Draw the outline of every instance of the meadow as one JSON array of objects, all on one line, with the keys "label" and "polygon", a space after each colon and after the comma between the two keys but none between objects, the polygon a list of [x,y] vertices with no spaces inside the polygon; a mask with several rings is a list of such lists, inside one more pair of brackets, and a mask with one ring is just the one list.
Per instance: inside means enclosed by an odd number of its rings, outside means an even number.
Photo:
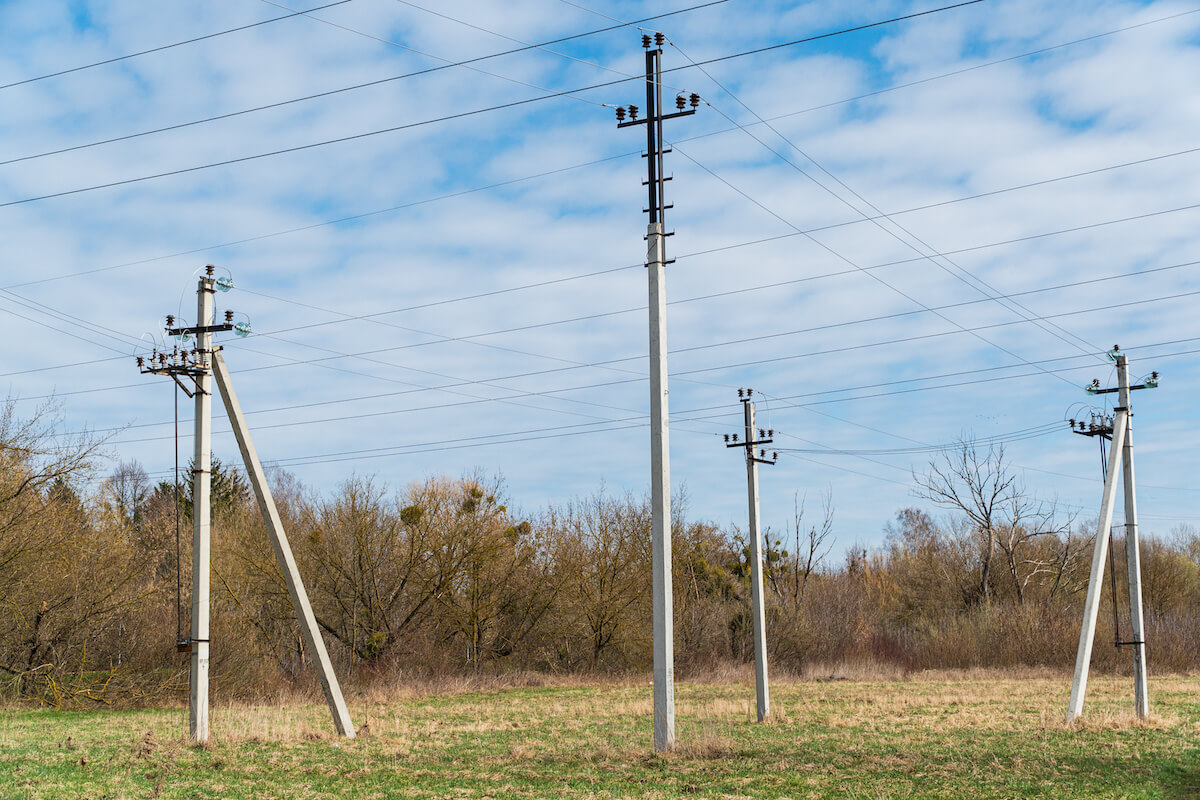
[{"label": "meadow", "polygon": [[353,698],[351,709],[362,735],[351,741],[335,737],[324,705],[283,700],[264,705],[215,703],[212,718],[213,738],[205,747],[189,744],[184,736],[187,709],[59,711],[10,708],[0,711],[0,798],[69,798],[444,798],[759,798],[1200,798],[1200,677],[1152,677],[1153,718],[1141,723],[1133,718],[1129,678],[1094,676],[1082,725],[1063,724],[1070,679],[1067,675],[925,672],[894,680],[823,678],[774,682],[772,719],[755,723],[752,681],[685,682],[677,685],[678,747],[666,755],[651,753],[651,689],[647,680],[472,690],[398,688]]}]

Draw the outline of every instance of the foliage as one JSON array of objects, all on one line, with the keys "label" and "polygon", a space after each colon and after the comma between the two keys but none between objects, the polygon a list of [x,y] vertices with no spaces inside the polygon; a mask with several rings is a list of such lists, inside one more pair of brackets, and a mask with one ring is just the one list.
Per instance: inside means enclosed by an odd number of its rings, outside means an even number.
[{"label": "foliage", "polygon": [[[395,490],[374,477],[352,477],[329,495],[308,491],[290,474],[274,471],[272,492],[327,647],[350,689],[389,684],[403,675],[494,675],[530,669],[546,673],[625,673],[646,670],[651,662],[651,513],[647,498],[598,492],[528,515],[514,512],[500,477],[429,478]],[[810,519],[798,493],[790,526],[763,534],[767,619],[772,672],[801,672],[815,664],[870,661],[909,671],[946,667],[1034,665],[1067,668],[1072,664],[1094,531],[1019,486],[999,449],[980,450],[965,442],[922,475],[923,495],[953,512],[942,519],[919,507],[902,508],[887,526],[883,548],[850,547],[840,564],[830,559],[835,527],[832,497]],[[104,703],[149,704],[186,692],[186,659],[174,646],[190,627],[190,486],[152,485],[137,462],[120,463],[104,481],[88,483],[98,443],[54,436],[52,413],[18,421],[9,403],[0,422],[0,667],[1,687],[10,697],[52,706]],[[214,457],[212,589],[213,687],[222,694],[248,696],[312,684],[312,665],[259,511],[241,474]],[[673,591],[677,665],[682,677],[752,660],[749,545],[739,528],[689,518],[685,493],[672,498]],[[1146,622],[1154,671],[1200,668],[1200,532],[1183,527],[1166,538],[1145,537],[1142,555]],[[1105,644],[1127,639],[1128,595],[1123,580],[1116,581],[1115,618],[1111,584],[1107,580],[1094,660],[1097,669],[1129,669],[1128,654]],[[1122,537],[1112,547],[1118,575],[1124,574]]]}]

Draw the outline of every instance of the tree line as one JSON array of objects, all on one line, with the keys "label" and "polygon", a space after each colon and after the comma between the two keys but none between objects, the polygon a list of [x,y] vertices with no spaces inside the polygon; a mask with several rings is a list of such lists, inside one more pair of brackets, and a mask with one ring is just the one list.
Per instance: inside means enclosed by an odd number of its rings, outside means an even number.
[{"label": "tree line", "polygon": [[[498,476],[429,477],[396,489],[376,477],[354,476],[329,493],[309,490],[287,471],[272,473],[273,492],[326,643],[350,690],[401,676],[524,672],[621,673],[647,670],[651,662],[650,510],[647,498],[601,491],[527,513],[516,510]],[[810,510],[797,494],[791,520],[765,536],[768,636],[773,669],[798,673],[850,663],[888,664],[903,670],[1028,665],[1068,668],[1074,660],[1095,523],[1079,519],[1021,487],[1002,450],[964,443],[915,475],[920,505],[900,509],[886,526],[884,545],[834,552],[838,531],[832,497]],[[187,658],[176,645],[189,629],[191,486],[152,480],[136,461],[112,465],[95,438],[58,436],[50,407],[21,420],[10,401],[0,414],[0,689],[10,698],[58,706],[85,703],[151,703],[187,695]],[[311,682],[311,666],[253,497],[240,471],[213,460],[212,675],[217,692],[250,696]],[[749,545],[741,529],[692,518],[683,491],[673,498],[673,575],[677,668],[683,678],[752,659]],[[1142,552],[1147,638],[1152,669],[1182,671],[1200,666],[1200,533],[1183,527],[1167,537],[1145,537]],[[1125,582],[1105,579],[1105,604],[1096,642],[1115,642],[1128,632]],[[1095,659],[1100,669],[1127,669],[1128,653],[1097,645]],[[1112,567],[1123,577],[1123,549],[1117,536]]]}]

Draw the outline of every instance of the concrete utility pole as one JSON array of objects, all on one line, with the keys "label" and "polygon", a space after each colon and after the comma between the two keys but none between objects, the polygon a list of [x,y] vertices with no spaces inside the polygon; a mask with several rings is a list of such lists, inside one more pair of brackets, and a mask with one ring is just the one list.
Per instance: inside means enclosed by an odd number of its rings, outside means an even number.
[{"label": "concrete utility pole", "polygon": [[[1121,641],[1119,631],[1113,630],[1118,649],[1128,645],[1133,651],[1135,708],[1138,718],[1148,717],[1149,711],[1141,589],[1140,548],[1137,524],[1131,429],[1130,391],[1158,387],[1158,372],[1152,372],[1150,378],[1135,386],[1130,383],[1127,357],[1115,346],[1109,355],[1116,362],[1119,387],[1100,389],[1098,379],[1085,388],[1091,395],[1118,393],[1118,405],[1112,418],[1101,417],[1090,423],[1071,421],[1071,430],[1077,434],[1110,440],[1104,487],[1072,688],[1067,715],[1068,723],[1082,715],[1099,606],[1115,501],[1119,465],[1124,489],[1125,531],[1131,626],[1131,641]],[[1116,600],[1114,595],[1114,617]]]},{"label": "concrete utility pole", "polygon": [[762,535],[759,520],[758,464],[776,464],[777,453],[772,453],[772,458],[767,460],[765,450],[760,449],[757,458],[753,450],[757,446],[773,442],[773,430],[756,429],[755,408],[752,398],[753,389],[738,389],[738,393],[744,409],[744,440],[738,443],[738,435],[725,435],[726,447],[740,447],[745,448],[749,515],[750,561],[752,598],[752,618],[754,630],[757,716],[759,723],[769,716],[769,693],[763,569]]},{"label": "concrete utility pole", "polygon": [[325,646],[262,467],[253,444],[222,356],[218,349],[212,353],[212,366],[228,417],[231,423],[279,565],[285,581],[307,647],[313,655],[321,685],[338,731],[344,737],[355,738],[355,731],[330,659]]},{"label": "concrete utility pole", "polygon": [[233,286],[228,278],[215,278],[213,266],[207,266],[198,286],[197,325],[190,327],[175,327],[175,318],[168,315],[166,334],[184,340],[195,335],[198,345],[192,350],[175,348],[169,353],[156,351],[148,358],[139,355],[136,362],[144,374],[168,375],[195,403],[195,449],[193,471],[193,572],[191,637],[177,642],[179,650],[191,652],[189,734],[199,744],[209,739],[209,655],[211,528],[211,417],[212,379],[215,373],[241,452],[309,651],[314,654],[321,683],[339,733],[350,739],[356,734],[272,498],[221,355],[212,344],[212,333],[232,330],[247,336],[250,328],[246,323],[233,324],[233,312],[226,311],[223,325],[214,322],[213,297],[216,290],[227,291]]},{"label": "concrete utility pole", "polygon": [[687,102],[682,96],[676,98],[677,112],[664,115],[662,111],[661,80],[661,47],[666,37],[656,32],[652,49],[650,35],[641,37],[646,53],[646,119],[637,120],[637,105],[628,106],[629,121],[625,121],[627,108],[617,108],[618,128],[645,124],[647,133],[647,175],[649,223],[646,236],[649,301],[649,332],[652,489],[653,668],[654,680],[654,749],[660,752],[668,750],[675,744],[674,697],[673,615],[671,560],[670,479],[669,456],[665,266],[668,262],[665,253],[664,212],[669,207],[664,201],[664,193],[663,156],[662,121],[666,119],[694,114],[700,96],[690,95],[691,109],[683,110]]},{"label": "concrete utility pole", "polygon": [[198,743],[208,742],[209,734],[210,590],[211,528],[211,363],[212,331],[207,328],[212,322],[214,286],[212,266],[206,268],[206,275],[200,278],[197,290],[197,343],[200,370],[196,378],[194,421],[194,441],[192,509],[193,523],[193,557],[192,630],[191,634],[189,728],[191,738]]}]

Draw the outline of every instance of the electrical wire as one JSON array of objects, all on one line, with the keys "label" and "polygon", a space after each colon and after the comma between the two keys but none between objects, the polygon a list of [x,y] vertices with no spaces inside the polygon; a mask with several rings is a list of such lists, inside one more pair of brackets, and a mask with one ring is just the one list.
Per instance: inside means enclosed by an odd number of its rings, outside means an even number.
[{"label": "electrical wire", "polygon": [[[913,295],[881,277],[803,230],[789,220],[750,195],[744,190],[738,187],[676,146],[674,149],[698,167],[756,206],[791,228],[817,246],[888,289],[938,317],[962,331],[968,333],[983,343],[1025,363],[1033,364],[1024,357],[1004,346],[990,340],[978,333],[976,329],[967,328],[949,317],[932,309]],[[1049,372],[1045,374],[1060,380],[1066,380]],[[923,257],[909,260],[924,260],[928,257]]]},{"label": "electrical wire", "polygon": [[[452,336],[414,329],[373,318],[355,317],[377,324],[435,337],[433,340],[386,347],[367,352],[379,353],[418,348],[448,343],[484,344],[476,341],[481,338],[535,330],[645,311],[644,305],[480,332]],[[927,313],[925,309],[917,309],[780,332],[713,343],[672,349],[670,353],[675,354],[737,344],[895,319]],[[1005,298],[1022,297],[1132,277],[1140,278],[1152,273],[1198,265],[1200,261],[1190,262],[1089,279],[1003,294]],[[844,270],[780,282],[736,289],[668,301],[667,306],[711,300],[803,282],[851,274],[855,270]],[[523,355],[565,362],[583,366],[606,366],[612,362],[584,362],[507,348],[498,348]],[[986,297],[934,306],[933,310],[943,311],[991,302],[994,298]],[[344,313],[296,302],[299,306],[329,313]],[[287,303],[293,303],[285,298],[254,292],[259,295]],[[1016,323],[1040,321],[1023,318]],[[1089,357],[1096,355],[1091,351],[1086,351]],[[619,360],[632,360],[638,356]]]},{"label": "electrical wire", "polygon": [[[474,72],[544,92],[554,91],[546,87],[468,65],[463,65],[446,58],[432,54],[392,40],[380,37],[318,17],[306,12],[301,12],[305,16],[314,21],[385,44],[396,47],[421,56],[443,62],[448,65],[462,66]],[[608,108],[613,106],[566,93],[567,97],[594,105]],[[275,0],[260,0],[270,5],[287,10],[295,10]]]},{"label": "electrical wire", "polygon": [[[483,186],[475,187],[420,200],[343,217],[325,220],[316,223],[235,240],[119,264],[12,284],[4,288],[11,289],[134,266],[138,266],[163,260],[216,250],[311,230],[316,228],[350,222],[430,203],[512,185],[522,182],[600,164],[619,159],[638,155],[639,151],[633,151],[559,168]],[[1190,148],[1157,155],[1069,174],[989,191],[892,212],[890,217],[941,207],[952,204],[1001,194],[1143,164],[1200,152],[1200,148]],[[739,130],[738,126],[677,140],[680,144],[716,135]],[[865,220],[853,220],[809,229],[809,232],[823,231],[860,223]],[[731,246],[737,247],[766,242],[797,235],[793,233]],[[816,109],[814,108],[770,118],[770,122]],[[1097,35],[1102,36],[1142,26],[1136,25]],[[1063,47],[1088,40],[1092,37],[1054,46]],[[1147,25],[1173,18],[1179,14],[1142,24]],[[637,264],[612,270],[629,269],[643,265]],[[603,273],[587,273],[576,277],[581,278]],[[958,72],[927,79],[931,80],[956,74]],[[1034,51],[1034,53],[1011,57],[1017,58],[1043,51]],[[1199,10],[1185,12],[1185,14],[1197,13]],[[848,102],[856,98],[852,98],[841,102]],[[545,284],[539,283],[531,286],[539,286]],[[991,64],[1003,62],[989,62]]]},{"label": "electrical wire", "polygon": [[299,11],[285,15],[197,37],[91,63],[1,85],[0,90],[6,89],[118,62],[198,42],[257,27],[351,2],[353,0],[339,0],[304,11]]},{"label": "electrical wire", "polygon": [[[294,98],[158,128],[86,143],[1,161],[0,166],[51,156],[162,133],[323,98],[458,67],[462,67],[493,59],[555,44],[604,33],[624,26],[609,26],[540,43],[432,67]],[[713,1],[649,17],[639,21],[649,21],[685,13],[724,3],[730,0],[711,0]]]},{"label": "electrical wire", "polygon": [[[671,377],[677,377],[822,355],[829,355],[897,344],[929,340],[962,333],[970,333],[1022,324],[1027,320],[1018,319],[966,328],[956,325],[954,330],[903,337],[895,337],[868,343],[841,346],[820,350],[767,358],[717,367],[709,367],[671,373]],[[640,354],[576,365],[535,370],[487,379],[497,381],[542,376],[639,360],[647,356]],[[1157,297],[1046,315],[1040,319],[1052,319],[1184,298],[1200,295],[1200,290],[1196,290]],[[696,346],[682,349],[684,351],[695,351],[739,343],[747,343],[775,337],[781,334],[765,334],[757,337],[749,337],[731,342]],[[269,365],[242,370],[246,372],[272,370],[288,365]],[[296,363],[306,364],[319,363],[336,357],[296,360]],[[347,355],[372,355],[392,348],[381,348]],[[1033,366],[1033,362],[1020,359],[1021,364]],[[802,330],[791,333],[802,333],[807,331]]]},{"label": "electrical wire", "polygon": [[[271,424],[258,426],[259,430],[329,423],[391,416],[438,409],[467,407],[493,402],[493,399],[473,399],[447,403],[439,403],[412,407]],[[797,408],[853,400],[861,400],[919,392],[954,388],[1037,376],[1044,372],[1038,371],[967,380],[950,383],[878,392],[871,394],[811,401],[793,405]],[[772,398],[777,401],[786,402],[816,397],[821,397],[872,388],[882,388],[916,382],[996,371],[1011,370],[1025,365],[1017,364],[955,372],[923,378],[914,378],[839,389],[830,389]],[[503,399],[524,398],[643,382],[644,377],[552,389],[524,391]],[[167,423],[142,423],[111,429],[94,429],[93,434],[163,426]],[[321,405],[314,403],[279,408],[251,411],[246,414],[271,413]],[[1178,352],[1153,355],[1159,360],[1199,353],[1200,348]],[[1092,364],[1056,368],[1055,373],[1070,372],[1095,368]],[[680,415],[720,409],[725,406],[708,406],[676,412]],[[152,441],[163,441],[163,436],[139,439],[121,440],[112,444],[125,444]],[[427,391],[414,389],[399,395]],[[1144,348],[1126,347],[1128,353]],[[1061,358],[1042,361],[1048,363],[1065,360]],[[73,432],[64,432],[52,435],[68,435]],[[1078,355],[1065,358],[1082,358]]]},{"label": "electrical wire", "polygon": [[[930,250],[937,250],[904,227],[852,189],[779,131],[768,121],[752,109],[727,87],[722,84],[706,70],[700,66],[667,36],[667,42],[677,49],[681,55],[695,66],[718,87],[754,116],[759,124],[765,125],[780,138],[857,198],[867,204],[870,209],[880,215],[873,218],[849,202],[778,152],[757,137],[744,126],[706,101],[706,104],[713,108],[730,122],[820,187],[860,215],[864,221],[869,221],[921,255],[920,250],[878,222],[880,218],[886,219],[898,228]],[[948,258],[942,257],[946,262],[951,264],[960,272],[970,276],[976,283],[986,287],[986,292],[977,285],[968,283],[960,274],[948,270],[931,257],[931,262],[986,296],[996,299],[999,291]],[[1093,353],[1097,350],[1095,346],[1064,330],[1063,331],[1082,344],[1078,344],[1055,334],[1059,338],[1084,352]],[[1030,319],[1031,312],[1019,304],[1015,303],[1018,315]],[[571,5],[586,11],[592,11],[572,1]],[[1046,330],[1051,330],[1038,323],[1034,323]],[[593,11],[592,13],[614,19]],[[1096,357],[1101,358],[1097,352]]]},{"label": "electrical wire", "polygon": [[[280,466],[292,466],[300,464],[331,463],[339,461],[360,460],[467,448],[475,445],[510,444],[576,436],[594,433],[605,433],[646,427],[649,419],[644,414],[635,417],[569,425],[553,426],[466,437],[455,437],[452,444],[442,438],[381,447],[325,452],[302,456],[285,457],[272,462]],[[998,434],[983,441],[997,444],[1029,438],[1026,430],[1009,434]],[[830,448],[814,451],[779,448],[780,453],[816,453],[824,455],[854,454],[853,451]],[[960,441],[927,448],[920,452],[937,452],[961,447]],[[696,422],[725,417],[726,413],[698,417],[681,417],[680,422]],[[897,468],[884,462],[873,462],[891,468]],[[1060,429],[1060,422],[1051,423],[1054,429]],[[703,433],[707,436],[720,434]],[[891,451],[880,451],[887,454]]]},{"label": "electrical wire", "polygon": [[[1015,314],[1033,322],[1038,327],[1073,347],[1101,359],[1097,346],[1053,324],[1046,325],[1032,319],[1032,312],[1019,303],[1002,300],[996,288],[950,258],[936,255],[937,249],[896,220],[847,184],[750,107],[735,93],[719,81],[705,68],[697,67],[704,75],[775,135],[878,216],[874,217],[847,199],[761,139],[746,127],[706,100],[707,105],[801,175],[859,215],[863,219],[919,255],[925,256],[931,264],[983,295],[995,301]],[[694,60],[668,38],[668,42],[686,59],[694,64]],[[884,225],[881,220],[885,220],[909,238],[902,237],[889,227]]]},{"label": "electrical wire", "polygon": [[[409,123],[244,156],[183,168],[13,200],[0,203],[0,208],[8,207],[165,178],[287,154],[304,151],[329,145],[361,140],[366,138],[469,117],[557,98],[571,96],[587,91],[611,86],[642,78],[620,78],[620,79],[498,104]],[[793,41],[698,62],[697,65],[713,63],[854,32],[979,3],[986,0],[969,0],[965,2]]]},{"label": "electrical wire", "polygon": [[[322,327],[358,320],[371,320],[382,316],[489,297],[582,279],[610,274],[643,266],[639,264],[620,266],[494,290],[403,307],[365,314],[353,315],[327,309],[322,310],[342,315],[342,319],[312,323],[280,329],[268,333],[276,334]],[[1190,204],[1185,206],[1157,211],[1095,223],[978,245],[946,252],[950,254],[958,254],[1029,241],[1036,239],[1072,233],[1174,213],[1200,208],[1200,204]],[[720,293],[715,293],[695,298],[672,301],[670,303],[689,302],[695,300],[729,296],[741,292],[773,288],[829,277],[851,274],[858,270],[850,269],[810,276]],[[681,260],[730,250],[799,235],[794,232],[778,236],[738,243],[680,255],[676,258]],[[69,364],[57,365],[0,374],[0,378],[35,372],[81,366],[81,362],[74,362]],[[861,268],[868,270],[911,263],[922,259],[904,259],[896,261],[885,262]],[[10,311],[8,313],[76,338],[81,338],[77,334],[65,331]],[[1198,262],[1184,262],[1179,264],[1145,270],[1146,273],[1191,266]],[[288,299],[269,294],[246,289],[241,290],[249,293],[283,302],[294,303]],[[1063,288],[1101,281],[1109,278],[1098,278],[1067,284],[1063,284],[1056,288]],[[115,360],[120,357],[115,357],[86,363],[98,363]],[[1020,296],[1031,292],[1015,292],[1008,296]],[[627,313],[633,310],[622,310],[614,313]],[[485,333],[471,335],[475,337],[491,334]],[[829,228],[813,228],[810,232]],[[109,351],[120,352],[114,348],[109,347]],[[30,283],[39,283],[45,281],[35,281]],[[1196,151],[1190,150],[1184,152],[1188,153]],[[22,297],[13,293],[14,297]],[[160,259],[174,256],[165,256]]]},{"label": "electrical wire", "polygon": [[[282,333],[312,329],[474,300],[591,277],[644,267],[639,263],[498,289],[357,315],[345,315],[342,319],[318,322],[278,329],[270,333]],[[1200,202],[1187,205],[1093,223],[1002,240],[945,251],[938,255],[956,255],[1089,230],[1171,214],[1200,209]],[[925,260],[920,257],[886,261],[880,263],[765,285],[760,288],[770,288],[822,278],[838,276],[902,265]],[[768,242],[777,241],[823,230],[828,228],[814,228],[799,232],[795,232],[679,255],[675,260],[680,260]],[[278,300],[284,299],[261,293],[256,294]]]}]

